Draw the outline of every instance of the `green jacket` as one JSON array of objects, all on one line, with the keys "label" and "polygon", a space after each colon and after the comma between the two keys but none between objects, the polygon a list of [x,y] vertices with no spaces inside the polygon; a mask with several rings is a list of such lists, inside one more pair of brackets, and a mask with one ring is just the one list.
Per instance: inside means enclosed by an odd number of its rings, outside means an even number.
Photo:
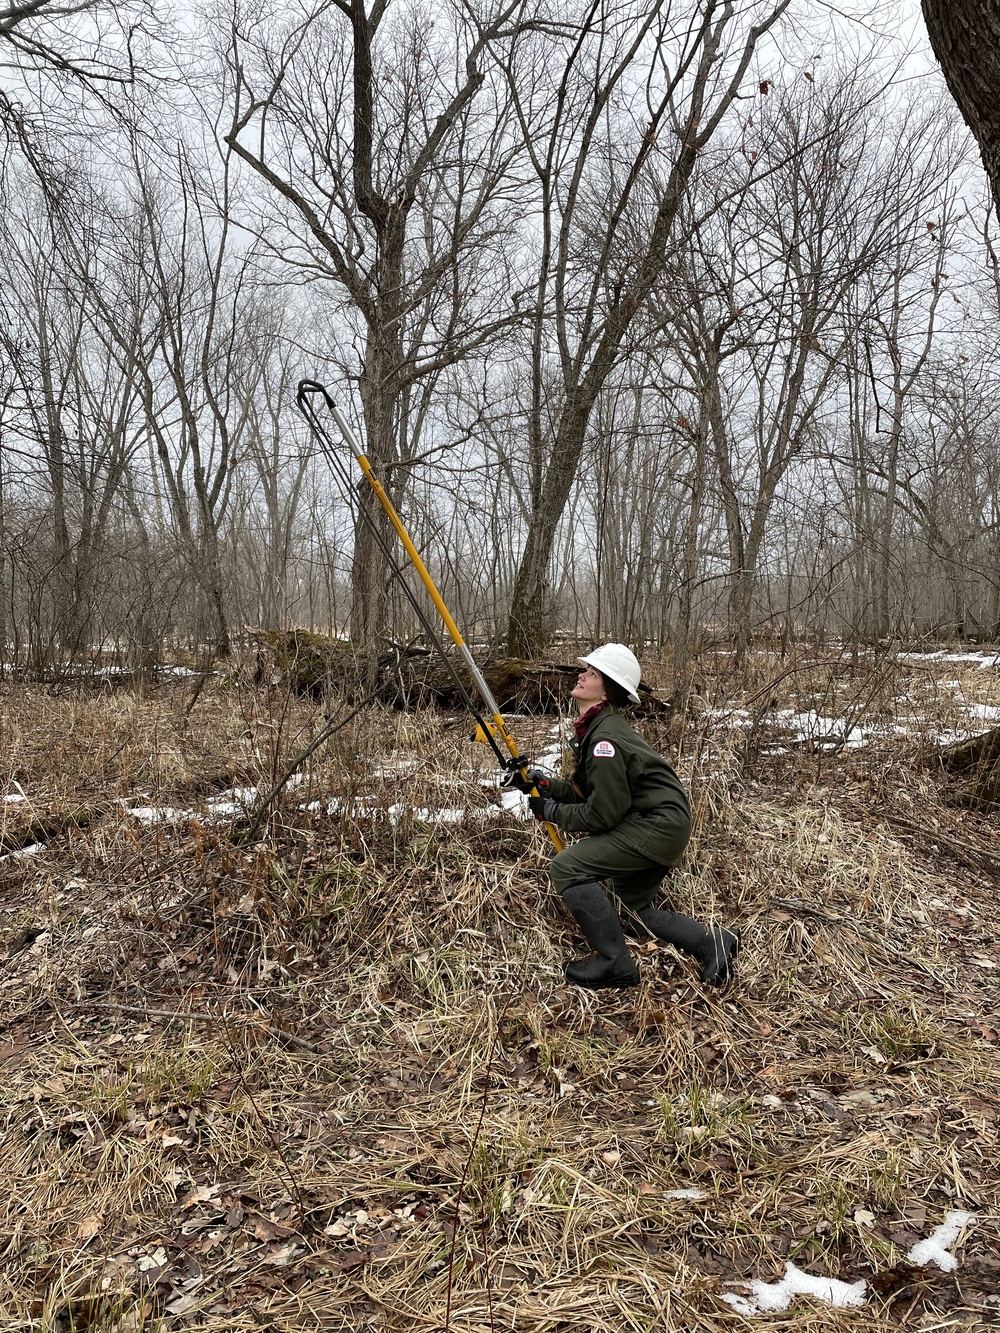
[{"label": "green jacket", "polygon": [[552,820],[559,828],[570,832],[603,833],[617,827],[629,813],[644,813],[665,806],[674,806],[690,816],[690,808],[683,788],[673,768],[648,745],[610,705],[594,716],[582,739],[576,737],[571,743],[577,761],[572,780],[552,779],[545,794],[559,803]]}]

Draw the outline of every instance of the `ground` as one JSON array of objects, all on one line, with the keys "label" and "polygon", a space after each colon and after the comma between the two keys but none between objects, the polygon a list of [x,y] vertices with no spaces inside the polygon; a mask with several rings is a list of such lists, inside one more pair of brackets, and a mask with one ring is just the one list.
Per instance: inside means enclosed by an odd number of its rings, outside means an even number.
[{"label": "ground", "polygon": [[[469,744],[466,718],[365,709],[313,755],[251,839],[243,809],[338,711],[232,675],[203,686],[178,676],[124,689],[2,687],[2,757],[8,768],[0,838],[0,1046],[3,1176],[0,1329],[121,1333],[182,1328],[479,1331],[971,1328],[999,1327],[997,890],[1000,853],[992,817],[957,806],[933,755],[935,737],[976,728],[1000,702],[995,658],[854,658],[802,649],[792,658],[760,653],[752,681],[731,679],[726,654],[704,655],[693,712],[682,730],[658,719],[642,727],[671,754],[692,792],[696,835],[667,892],[676,908],[741,926],[746,942],[736,983],[708,993],[690,963],[667,946],[640,945],[640,988],[591,994],[565,985],[561,969],[581,940],[546,881],[547,842],[535,825],[499,808],[488,749]],[[790,1262],[809,1277],[866,1283],[862,1305],[835,1309],[818,1295],[794,1295],[789,1314],[758,1309]],[[944,1258],[955,1270],[908,1260],[910,1249],[957,1213]],[[554,718],[513,722],[528,751],[552,750]]]}]

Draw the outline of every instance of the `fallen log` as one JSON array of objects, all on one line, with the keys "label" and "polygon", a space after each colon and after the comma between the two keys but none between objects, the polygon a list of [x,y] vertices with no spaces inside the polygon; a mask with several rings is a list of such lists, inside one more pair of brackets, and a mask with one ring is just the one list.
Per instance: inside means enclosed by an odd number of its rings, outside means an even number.
[{"label": "fallen log", "polygon": [[43,844],[72,830],[82,830],[112,809],[112,803],[105,802],[93,807],[74,810],[61,815],[42,816],[32,820],[27,826],[15,831],[6,829],[0,833],[0,855],[5,856],[38,844]]},{"label": "fallen log", "polygon": [[[251,630],[250,635],[256,646],[255,684],[280,686],[298,694],[319,698],[329,693],[358,697],[367,692],[356,652],[349,642],[302,630],[279,631]],[[377,660],[375,685],[378,701],[402,709],[432,706],[451,711],[463,708],[465,704],[452,676],[438,654],[424,647],[393,645]],[[563,709],[580,668],[578,664],[497,657],[478,663],[501,710],[506,713],[549,713]],[[643,703],[635,710],[639,713],[666,712],[670,705],[656,698],[646,686],[639,686]],[[461,680],[468,676],[457,657],[452,659]]]},{"label": "fallen log", "polygon": [[939,752],[942,765],[945,769],[967,779],[956,794],[961,804],[978,809],[990,809],[1000,805],[1000,727],[986,733],[942,747]]},{"label": "fallen log", "polygon": [[[572,687],[579,668],[559,663],[535,663],[517,659],[497,658],[478,663],[502,712],[537,713],[556,712],[565,701]],[[384,667],[384,684],[380,696],[383,702],[402,708],[433,706],[449,711],[464,708],[464,701],[444,663],[435,655],[429,656],[400,655],[395,662],[387,662]],[[456,663],[460,678],[466,679],[467,673]]]}]

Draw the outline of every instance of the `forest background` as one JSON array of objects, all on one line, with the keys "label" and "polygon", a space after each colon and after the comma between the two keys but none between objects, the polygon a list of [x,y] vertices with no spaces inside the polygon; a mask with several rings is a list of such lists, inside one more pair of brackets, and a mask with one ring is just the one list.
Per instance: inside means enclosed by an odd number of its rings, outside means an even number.
[{"label": "forest background", "polygon": [[397,605],[353,497],[339,493],[294,407],[294,386],[303,376],[323,380],[349,414],[468,635],[489,649],[537,655],[556,634],[673,646],[677,667],[705,635],[731,639],[741,655],[755,634],[861,642],[938,635],[992,637],[1000,624],[996,341],[1000,277],[993,212],[979,158],[932,61],[917,10],[775,3],[631,4],[465,6],[241,5],[179,11],[31,6],[6,10],[0,367],[0,644],[9,662],[40,669],[110,654],[137,666],[154,663],[166,643],[224,656],[244,625],[349,632],[360,646],[413,634],[408,606]]}]

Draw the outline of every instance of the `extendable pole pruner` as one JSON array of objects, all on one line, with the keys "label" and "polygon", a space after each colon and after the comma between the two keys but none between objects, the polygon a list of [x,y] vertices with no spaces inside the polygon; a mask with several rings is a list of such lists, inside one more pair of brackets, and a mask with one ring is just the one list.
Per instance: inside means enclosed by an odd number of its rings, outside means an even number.
[{"label": "extendable pole pruner", "polygon": [[[489,685],[475,661],[459,629],[402,522],[349,425],[324,386],[315,381],[303,380],[298,385],[296,402],[332,468],[350,492],[351,476],[343,464],[326,429],[317,414],[314,400],[319,399],[324,403],[401,542],[411,563],[435,606],[489,714],[485,718],[475,703],[405,578],[404,574],[379,530],[363,507],[361,512],[415,611],[419,620],[444,662],[466,704],[477,722],[476,739],[490,744],[502,766],[509,772],[519,772],[524,778],[526,762],[501,712]],[[565,846],[559,831],[547,822],[544,827],[557,851]],[[501,743],[506,747],[507,755],[500,748]]]}]

